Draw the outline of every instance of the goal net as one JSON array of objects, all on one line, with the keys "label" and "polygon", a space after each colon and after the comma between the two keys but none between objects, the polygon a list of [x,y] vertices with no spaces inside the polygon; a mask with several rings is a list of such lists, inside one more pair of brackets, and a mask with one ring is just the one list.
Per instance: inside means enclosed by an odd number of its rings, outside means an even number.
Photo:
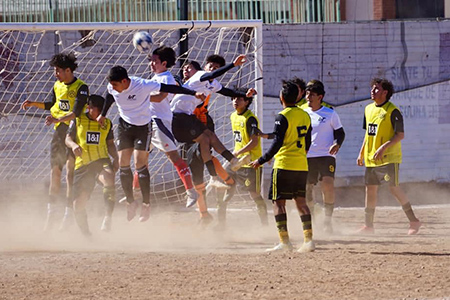
[{"label": "goal net", "polygon": [[[239,54],[247,54],[247,63],[242,67],[233,69],[219,79],[223,85],[231,88],[240,87],[256,87],[260,96],[262,93],[262,60],[261,22],[256,21],[187,22],[123,23],[101,23],[17,24],[0,24],[0,158],[1,162],[0,175],[0,183],[25,182],[43,183],[49,180],[50,168],[49,150],[53,130],[52,126],[44,126],[44,118],[50,112],[31,108],[26,111],[20,110],[20,105],[24,100],[44,101],[50,97],[55,79],[49,61],[53,54],[65,51],[74,51],[77,57],[78,68],[74,75],[86,82],[91,94],[106,94],[106,74],[113,65],[121,65],[127,69],[130,75],[148,78],[152,76],[146,54],[142,54],[135,50],[131,41],[134,31],[149,31],[153,38],[153,49],[163,44],[172,47],[182,58],[197,61],[202,65],[209,54],[222,54],[229,63]],[[152,201],[159,203],[176,203],[182,201],[184,189],[174,168],[164,154],[155,149],[150,155],[149,168],[151,176]],[[216,133],[227,148],[231,150],[233,144],[229,116],[233,111],[230,99],[215,94],[210,100],[209,109],[216,126]],[[117,125],[118,113],[114,104],[107,116]],[[181,58],[171,70],[173,74],[180,74]],[[257,110],[262,112],[262,106],[258,106]],[[262,104],[257,98],[254,103]]]}]

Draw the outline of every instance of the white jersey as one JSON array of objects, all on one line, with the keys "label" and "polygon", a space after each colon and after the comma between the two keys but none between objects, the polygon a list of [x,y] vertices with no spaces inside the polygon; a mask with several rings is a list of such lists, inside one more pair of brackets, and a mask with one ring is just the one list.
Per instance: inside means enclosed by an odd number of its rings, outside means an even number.
[{"label": "white jersey", "polygon": [[331,156],[335,157],[335,155],[331,155],[329,152],[330,147],[334,144],[334,131],[342,127],[340,119],[337,113],[333,109],[326,107],[322,106],[318,111],[314,111],[309,107],[303,109],[309,114],[311,121],[312,132],[311,141],[311,146],[307,154],[308,158],[316,157]]},{"label": "white jersey", "polygon": [[[170,103],[174,95],[169,93],[166,98],[165,98],[160,102],[150,102],[150,107],[152,115],[152,118],[158,118],[162,120],[167,120],[172,121],[172,113]],[[170,71],[165,71],[165,72],[154,75],[151,80],[160,83],[172,85],[176,85],[176,81]],[[158,93],[151,93],[153,94],[159,94]]]},{"label": "white jersey", "polygon": [[[207,96],[222,89],[222,85],[215,79],[211,82],[209,80],[205,81],[200,81],[201,76],[207,72],[203,71],[197,71],[190,79],[183,84],[183,87],[193,90],[197,92],[205,94]],[[198,99],[194,96],[181,94],[176,94],[173,99],[171,105],[172,111],[175,113],[185,113],[191,115],[197,106],[202,103],[202,100]]]},{"label": "white jersey", "polygon": [[132,76],[130,79],[130,86],[125,90],[120,93],[114,90],[111,84],[108,84],[107,89],[109,94],[113,96],[117,106],[121,118],[129,124],[140,126],[148,124],[151,120],[151,114],[149,102],[150,102],[150,94],[153,92],[159,92],[160,88],[160,84],[158,82]]}]

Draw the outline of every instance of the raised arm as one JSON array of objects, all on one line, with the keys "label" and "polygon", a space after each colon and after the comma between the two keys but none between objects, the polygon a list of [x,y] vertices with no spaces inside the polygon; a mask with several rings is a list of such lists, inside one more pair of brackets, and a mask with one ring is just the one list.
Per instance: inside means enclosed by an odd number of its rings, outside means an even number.
[{"label": "raised arm", "polygon": [[206,73],[201,76],[200,79],[201,82],[209,80],[212,80],[218,77],[219,77],[236,66],[240,66],[244,64],[246,60],[246,59],[245,55],[239,55],[233,62],[226,65],[212,72]]},{"label": "raised arm", "polygon": [[30,107],[35,107],[39,109],[50,110],[52,106],[56,103],[56,98],[53,88],[52,90],[52,96],[50,100],[49,101],[41,102],[32,101],[26,100],[21,104],[21,109],[26,110]]}]

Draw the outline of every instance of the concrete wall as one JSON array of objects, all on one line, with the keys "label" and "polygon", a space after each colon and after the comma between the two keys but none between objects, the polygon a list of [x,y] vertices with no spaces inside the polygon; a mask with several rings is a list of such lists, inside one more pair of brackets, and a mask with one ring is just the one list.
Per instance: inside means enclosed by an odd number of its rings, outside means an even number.
[{"label": "concrete wall", "polygon": [[348,136],[338,158],[337,174],[340,185],[362,183],[363,168],[357,167],[355,163],[364,133],[362,129],[363,108],[369,103],[370,79],[376,76],[385,77],[392,81],[398,92],[391,100],[404,112],[406,137],[403,143],[404,162],[401,167],[401,180],[407,182],[435,180],[449,182],[450,178],[448,170],[450,166],[449,155],[449,125],[450,121],[449,68],[450,22],[413,21],[409,22],[365,22],[341,24],[271,25],[264,26],[264,93],[275,97],[264,97],[264,130],[272,130],[274,116],[280,109],[279,101],[277,97],[281,79],[288,79],[297,76],[307,80],[315,78],[322,80],[326,88],[325,100],[336,105]]}]

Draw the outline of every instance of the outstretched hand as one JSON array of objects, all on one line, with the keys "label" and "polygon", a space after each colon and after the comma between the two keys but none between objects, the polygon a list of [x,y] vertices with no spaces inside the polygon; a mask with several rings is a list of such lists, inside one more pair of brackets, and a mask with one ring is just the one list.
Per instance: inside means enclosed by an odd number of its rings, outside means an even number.
[{"label": "outstretched hand", "polygon": [[238,56],[233,62],[234,66],[239,66],[243,65],[246,61],[246,56],[242,54]]},{"label": "outstretched hand", "polygon": [[28,100],[24,101],[21,105],[21,109],[23,110],[27,110],[27,108],[31,107],[32,102]]},{"label": "outstretched hand", "polygon": [[246,97],[250,98],[251,97],[257,94],[257,92],[254,88],[250,88],[246,93]]}]

